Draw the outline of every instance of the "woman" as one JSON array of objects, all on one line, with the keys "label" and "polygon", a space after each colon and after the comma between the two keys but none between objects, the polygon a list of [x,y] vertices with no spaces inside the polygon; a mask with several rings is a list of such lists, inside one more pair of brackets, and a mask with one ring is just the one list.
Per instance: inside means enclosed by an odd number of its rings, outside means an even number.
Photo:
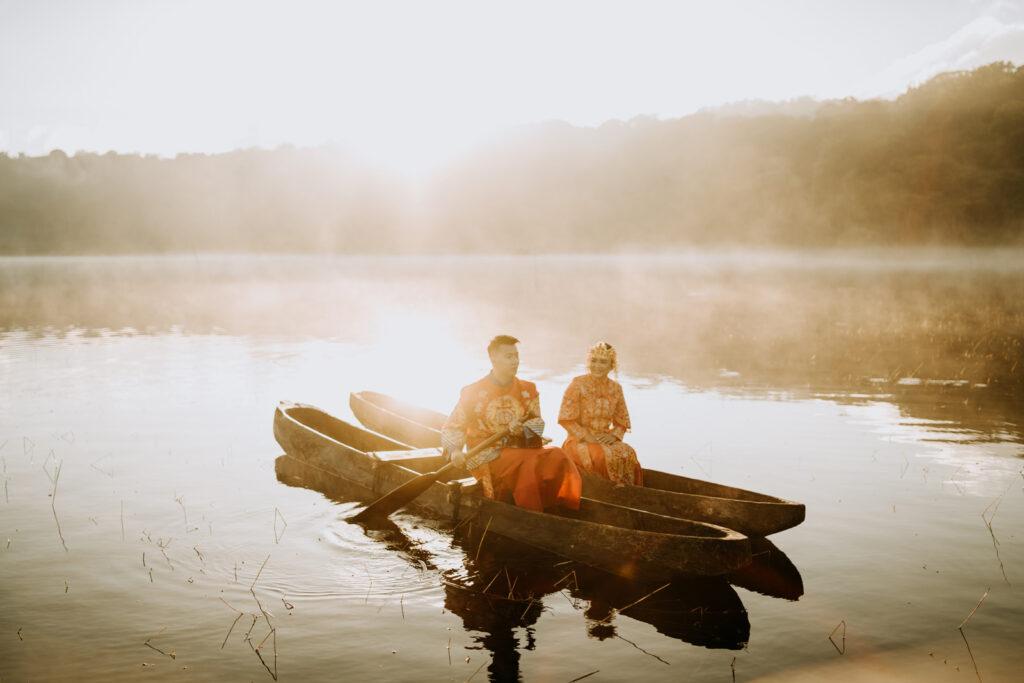
[{"label": "woman", "polygon": [[568,433],[568,438],[561,448],[585,470],[616,482],[642,485],[642,471],[633,448],[621,440],[626,431],[630,429],[630,419],[620,384],[607,375],[618,368],[615,349],[607,342],[599,342],[588,350],[587,359],[588,373],[574,378],[565,392],[559,415],[559,423]]}]

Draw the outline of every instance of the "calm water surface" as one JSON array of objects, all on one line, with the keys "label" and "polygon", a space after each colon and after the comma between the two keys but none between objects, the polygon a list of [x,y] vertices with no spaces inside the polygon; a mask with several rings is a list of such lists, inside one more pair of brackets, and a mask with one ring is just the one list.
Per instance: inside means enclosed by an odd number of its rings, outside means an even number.
[{"label": "calm water surface", "polygon": [[[280,680],[575,680],[795,680],[854,679],[1016,680],[1024,666],[1024,540],[1024,447],[1020,355],[1024,272],[1018,252],[691,255],[675,257],[408,259],[202,256],[106,259],[8,259],[0,261],[0,677],[5,681],[91,679]],[[501,331],[521,337],[522,376],[537,382],[552,437],[565,438],[555,421],[561,391],[582,368],[582,353],[598,337],[617,345],[634,428],[630,438],[646,466],[757,490],[806,503],[807,521],[772,538],[782,562],[753,575],[675,585],[620,613],[614,612],[659,587],[625,584],[550,557],[435,526],[411,514],[396,514],[393,528],[366,530],[346,520],[361,504],[340,486],[289,465],[271,435],[272,410],[280,399],[312,403],[349,420],[348,392],[376,389],[446,412],[461,386],[486,373],[485,340]]]}]

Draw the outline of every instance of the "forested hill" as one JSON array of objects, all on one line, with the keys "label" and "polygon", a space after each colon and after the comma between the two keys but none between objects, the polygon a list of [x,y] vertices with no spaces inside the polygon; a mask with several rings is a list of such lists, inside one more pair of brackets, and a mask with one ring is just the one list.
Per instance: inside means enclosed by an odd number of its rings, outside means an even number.
[{"label": "forested hill", "polygon": [[586,129],[555,123],[527,127],[438,171],[416,186],[359,163],[338,148],[249,150],[216,155],[180,155],[172,160],[149,156],[55,152],[39,158],[0,156],[0,254],[161,252],[165,251],[504,252],[658,250],[695,244],[801,245],[808,246],[952,244],[1019,244],[1024,242],[1024,68],[998,62],[973,71],[943,74],[893,100],[823,102],[810,116],[740,116],[706,112],[674,120],[639,118]]}]

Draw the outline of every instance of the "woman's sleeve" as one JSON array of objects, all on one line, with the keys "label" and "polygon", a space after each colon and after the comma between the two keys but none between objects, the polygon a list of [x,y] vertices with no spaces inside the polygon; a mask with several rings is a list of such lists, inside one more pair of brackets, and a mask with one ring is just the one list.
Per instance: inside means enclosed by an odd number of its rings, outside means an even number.
[{"label": "woman's sleeve", "polygon": [[564,393],[559,415],[558,422],[568,433],[569,437],[578,440],[587,436],[588,432],[579,422],[580,416],[580,395],[579,386],[575,379],[574,379]]},{"label": "woman's sleeve", "polygon": [[617,395],[615,409],[613,415],[613,420],[612,433],[617,439],[621,440],[625,434],[631,427],[631,422],[621,385],[616,384]]}]

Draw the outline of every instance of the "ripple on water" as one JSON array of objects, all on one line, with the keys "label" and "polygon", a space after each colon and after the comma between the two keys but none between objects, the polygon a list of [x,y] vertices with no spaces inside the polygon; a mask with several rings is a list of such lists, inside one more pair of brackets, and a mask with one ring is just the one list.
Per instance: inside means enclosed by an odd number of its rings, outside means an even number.
[{"label": "ripple on water", "polygon": [[[362,600],[401,596],[407,601],[437,593],[442,572],[463,565],[462,551],[452,546],[450,535],[424,525],[417,518],[398,516],[398,521],[368,528],[347,520],[360,507],[352,502],[330,508],[312,519],[291,522],[293,527],[309,523],[308,532],[296,533],[298,552],[276,561],[274,570],[265,572],[259,579],[259,588],[287,595],[289,600],[358,599]],[[320,565],[310,567],[307,558],[320,557]]]}]

